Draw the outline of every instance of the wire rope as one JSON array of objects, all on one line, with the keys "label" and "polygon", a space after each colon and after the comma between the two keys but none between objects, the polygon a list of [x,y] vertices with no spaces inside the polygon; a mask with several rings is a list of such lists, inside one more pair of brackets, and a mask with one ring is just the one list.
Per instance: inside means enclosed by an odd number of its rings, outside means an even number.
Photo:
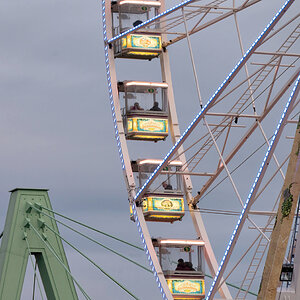
[{"label": "wire rope", "polygon": [[[281,76],[285,75],[284,74],[288,69],[290,67],[294,64],[300,59],[296,58],[290,65],[289,67],[288,67],[279,74],[276,79],[277,81]],[[267,90],[272,84],[270,83],[267,87],[258,94],[254,99],[254,101],[257,101]],[[185,168],[187,168],[197,154],[200,152],[202,148],[199,149],[185,164]],[[191,146],[186,149],[183,153],[188,151],[205,137],[209,134],[205,134],[204,136],[197,140],[197,142],[192,144]],[[208,194],[214,189],[228,177],[228,175],[220,181],[213,189],[209,191],[202,197],[200,201]],[[242,111],[238,113],[236,118],[238,118],[240,114],[242,114],[252,103],[251,101]],[[224,132],[231,122],[224,126],[224,127],[220,133]],[[226,117],[221,121],[221,125],[223,123],[231,117]],[[170,174],[170,178],[176,175],[177,171],[175,171],[174,174]],[[209,140],[207,140],[202,147],[209,143]],[[291,118],[293,119],[300,112],[298,112]],[[238,168],[245,162],[246,162],[248,158],[246,160],[241,163],[238,167]],[[266,144],[266,142],[259,148],[259,149]],[[158,189],[160,185],[154,190],[155,191]],[[252,97],[255,92],[255,90],[252,94]],[[213,129],[216,130],[217,126]],[[272,137],[268,139],[270,140]]]},{"label": "wire rope", "polygon": [[33,286],[32,300],[36,299],[35,298],[35,287],[37,278],[36,273],[37,263],[35,259],[34,269],[34,273]]},{"label": "wire rope", "polygon": [[[270,83],[267,87],[258,94],[254,99],[254,101],[257,101],[267,90],[272,84]],[[202,201],[205,196],[206,196],[213,190],[228,177],[228,175],[225,177],[202,197],[200,201]],[[201,147],[186,163],[186,167],[184,168],[187,168],[194,158],[201,150]],[[197,140],[197,142],[193,144],[184,151],[183,153],[190,149],[194,146],[206,136],[209,134],[206,134],[206,135]],[[242,111],[238,113],[237,118],[253,103],[251,101]],[[276,80],[278,80],[288,69],[288,67],[280,73],[277,77]],[[300,59],[298,58],[297,58],[290,64],[289,68],[290,67],[294,64]],[[228,127],[230,123],[229,123],[223,128],[221,134]],[[221,124],[223,123],[231,117],[226,117],[222,122],[221,120]],[[246,160],[241,163],[237,168],[239,168],[242,164],[248,160],[248,158],[246,158]],[[177,172],[175,170],[174,174],[171,174],[170,177],[175,176]],[[299,112],[291,118],[293,119],[300,112]],[[260,145],[259,149],[266,144],[266,142],[261,146]],[[204,145],[202,147],[208,143],[210,141],[206,141]],[[155,192],[159,187],[159,186],[154,190]],[[255,92],[255,90],[252,94],[252,97]],[[230,174],[236,170],[235,168],[234,171],[230,172]],[[272,137],[268,139],[270,140]],[[213,128],[216,129],[217,127]]]},{"label": "wire rope", "polygon": [[3,237],[4,231],[1,233],[0,234],[0,239]]},{"label": "wire rope", "polygon": [[[229,173],[232,174],[239,168],[249,159],[257,152],[266,144],[266,141],[262,144],[249,155],[239,164]],[[202,196],[200,200],[201,201],[216,188],[225,180],[226,180],[228,176],[227,175],[213,187]],[[267,140],[271,140],[273,136],[272,134],[272,136]]]},{"label": "wire rope", "polygon": [[85,258],[91,263],[98,269],[106,276],[119,286],[122,289],[135,299],[138,300],[140,299],[138,298],[133,294],[124,286],[115,279],[110,275],[102,268],[97,264],[81,251],[65,239],[58,233],[54,231],[51,227],[46,224],[45,225],[46,227],[57,236],[62,240],[76,251]]},{"label": "wire rope", "polygon": [[144,251],[144,249],[140,247],[129,242],[125,241],[110,234],[104,232],[93,227],[83,223],[75,220],[62,214],[52,210],[48,208],[41,205],[39,205],[39,207],[53,213],[54,214],[59,216],[68,220],[84,227],[91,230],[101,234],[118,241],[134,248]]},{"label": "wire rope", "polygon": [[58,255],[50,244],[46,242],[38,232],[34,226],[30,223],[29,224],[30,228],[32,228],[35,233],[46,246],[49,250],[54,256],[62,266],[65,270],[71,277],[73,281],[74,281],[85,298],[89,300],[92,300],[84,290],[78,282],[73,276],[66,265],[64,263],[59,257]]},{"label": "wire rope", "polygon": [[[300,111],[298,111],[291,119],[293,120],[298,114],[300,114]],[[299,117],[300,120],[300,115]]]},{"label": "wire rope", "polygon": [[36,210],[46,216],[54,220],[60,224],[82,236],[91,241],[102,247],[111,252],[134,264],[139,267],[147,271],[152,273],[153,272],[149,269],[140,264],[133,260],[110,248],[97,241],[90,237],[82,233],[58,220],[50,215],[35,207],[32,207]]},{"label": "wire rope", "polygon": [[[84,235],[72,228],[51,216],[40,210],[35,207],[32,207],[36,210],[48,217],[54,220],[79,234],[84,236]],[[215,210],[211,209],[212,213],[228,215],[239,215],[239,212],[229,211],[221,211]],[[204,213],[206,212],[210,214],[209,209],[199,209],[199,212]],[[226,282],[228,285],[237,289],[240,287],[236,286],[233,284]],[[151,272],[152,271],[140,265],[138,266],[142,267],[145,271]],[[109,248],[105,246],[103,247],[107,249],[110,251],[114,252],[114,250],[109,249]],[[137,263],[129,259],[128,260],[128,261],[137,265]],[[212,278],[211,276],[206,274],[205,276]],[[252,295],[256,295],[256,294],[252,292],[248,292],[252,294]],[[67,244],[68,242],[66,241],[59,235]],[[88,237],[85,238],[87,238],[93,241],[93,240]],[[95,243],[99,244],[96,240]],[[58,236],[58,233],[54,233],[57,234]],[[187,211],[189,210],[184,210]]]},{"label": "wire rope", "polygon": [[[245,290],[246,289],[240,289],[241,288],[231,283],[226,282],[227,285],[234,288],[239,289],[246,292],[252,295],[257,297],[258,295],[253,292]],[[205,274],[206,277],[213,279],[213,277],[211,275]]]},{"label": "wire rope", "polygon": [[[30,259],[34,272],[34,275],[36,279],[37,277],[37,282],[40,293],[42,300],[44,299],[41,288],[39,280],[36,275],[36,268],[33,261],[30,249],[29,243],[27,239],[27,236],[25,236],[26,246],[27,244],[27,249]],[[34,298],[34,294],[33,292],[33,296]]]},{"label": "wire rope", "polygon": [[[257,152],[266,144],[266,140],[264,143],[257,148],[247,157],[238,165],[229,173],[232,174],[239,168],[249,159]],[[214,186],[202,196],[199,202],[201,201],[210,193],[216,188],[225,180],[226,180],[228,176],[226,175],[225,177]],[[271,140],[273,136],[273,135],[268,139]],[[174,174],[171,174],[171,176],[174,176]],[[173,172],[176,173],[176,172],[177,171]],[[156,190],[158,189],[157,187]]]},{"label": "wire rope", "polygon": [[[277,81],[281,76],[285,75],[284,74],[288,69],[290,67],[294,64],[300,59],[298,58],[296,58],[290,65],[289,67],[288,67],[279,74],[276,79]],[[266,92],[269,87],[271,87],[272,83],[270,83],[267,87],[258,94],[254,99],[254,101],[256,101]],[[243,113],[252,103],[251,101],[244,109],[237,114],[237,117],[238,119],[239,115]],[[221,124],[223,123],[231,117],[227,117],[225,118],[224,118]],[[224,128],[223,130],[224,132],[225,128],[229,126],[229,124],[227,124]],[[252,93],[252,97],[254,95],[255,91]],[[249,78],[253,77],[252,76],[251,74]],[[190,146],[189,150],[191,148]],[[261,72],[263,69],[262,67],[262,69]]]},{"label": "wire rope", "polygon": [[[288,69],[300,59],[298,58],[296,58],[290,65],[277,76],[276,80],[277,80],[282,76],[283,76]],[[256,101],[266,92],[269,87],[271,87],[272,83],[271,83],[257,95],[253,98],[254,100],[255,101]],[[251,101],[246,107],[244,107],[237,115],[237,119],[239,116],[239,115],[243,113],[252,103]],[[221,125],[223,123],[231,117],[226,117],[221,121]],[[230,123],[229,123],[223,128],[222,132],[228,127]],[[194,145],[197,143],[195,143],[187,149],[191,149],[193,145]],[[255,91],[252,93],[252,97],[254,95]],[[189,163],[187,161],[187,166],[185,167],[188,167]],[[196,156],[198,152],[202,150],[201,149],[195,154]],[[188,150],[186,149],[184,152],[185,152]],[[170,175],[173,176],[174,176],[174,174]],[[202,138],[199,139],[199,140],[200,141]],[[216,126],[214,129],[217,128]],[[250,78],[252,76],[251,74]]]}]

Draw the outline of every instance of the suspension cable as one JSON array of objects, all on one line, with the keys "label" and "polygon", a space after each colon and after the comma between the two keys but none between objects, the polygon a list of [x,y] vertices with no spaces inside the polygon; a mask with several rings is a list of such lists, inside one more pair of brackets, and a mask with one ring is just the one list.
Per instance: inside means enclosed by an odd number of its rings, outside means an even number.
[{"label": "suspension cable", "polygon": [[[32,207],[35,209],[47,216],[53,219],[64,226],[65,226],[71,230],[72,230],[78,233],[79,234],[84,236],[84,235],[74,229],[63,223],[51,216],[42,211],[37,209],[38,208]],[[239,212],[229,211],[217,211],[216,209],[216,212],[211,212],[213,213],[229,215],[237,215],[238,213]],[[130,259],[124,258],[131,262],[141,267],[145,270],[149,272],[151,272],[151,271],[143,266],[140,265]],[[226,284],[234,288],[238,289],[239,287],[233,284],[226,282]],[[73,246],[71,245],[65,240],[57,233],[54,232],[55,234],[60,236],[62,239],[63,240],[73,248]],[[86,236],[88,239],[93,241],[98,244],[101,244],[92,239]],[[103,247],[107,249],[110,251],[114,252],[114,250],[109,249],[109,248],[105,246]],[[249,291],[249,293],[255,296],[256,296],[256,294],[252,292]],[[212,276],[205,274],[206,277],[212,278]],[[198,211],[203,213],[202,209],[201,209]],[[47,226],[50,230],[52,229]],[[77,251],[80,251],[76,249],[74,249]]]},{"label": "suspension cable", "polygon": [[78,282],[73,276],[66,265],[64,263],[59,257],[58,255],[50,244],[45,241],[36,229],[30,222],[29,225],[40,239],[46,246],[49,250],[54,256],[62,266],[69,275],[70,275],[72,279],[76,284],[85,298],[89,300],[92,300],[84,290]]},{"label": "suspension cable", "polygon": [[33,206],[34,209],[46,216],[50,218],[69,229],[78,234],[93,242],[111,252],[134,264],[147,271],[151,273],[152,273],[152,271],[144,266],[131,259],[112,249],[104,245],[99,242],[75,229],[60,221],[48,214],[47,214],[41,210]]},{"label": "suspension cable", "polygon": [[51,227],[46,224],[45,223],[45,227],[46,227],[52,232],[56,235],[62,240],[76,251],[85,258],[91,263],[105,275],[120,287],[126,292],[134,298],[134,299],[139,300],[139,299],[120,283],[110,275],[106,272],[98,265],[86,255],[65,239],[58,233],[54,231]]},{"label": "suspension cable", "polygon": [[[226,282],[227,285],[236,289],[239,289],[241,288],[231,283]],[[248,292],[248,293],[257,297],[258,295],[253,292],[245,290],[246,289],[241,289],[243,291]],[[206,277],[213,279],[213,277],[211,275],[205,274]]]},{"label": "suspension cable", "polygon": [[34,268],[34,272],[33,285],[32,300],[35,300],[35,289],[36,289],[35,287],[37,279],[36,273],[37,265],[37,261],[35,260]]},{"label": "suspension cable", "polygon": [[3,237],[4,231],[1,233],[0,234],[0,239]]},{"label": "suspension cable", "polygon": [[41,205],[39,205],[39,207],[53,213],[54,214],[59,216],[68,220],[84,227],[91,230],[101,234],[118,241],[132,247],[142,251],[144,251],[144,249],[140,247],[129,242],[125,241],[110,234],[104,232],[81,222],[75,220],[62,214],[52,210],[48,208]]},{"label": "suspension cable", "polygon": [[[30,259],[34,272],[34,277],[37,278],[37,282],[40,293],[42,300],[44,300],[40,284],[39,280],[36,275],[36,266],[34,264],[31,253],[29,244],[27,238],[26,234],[25,236],[24,234],[24,238],[25,240],[27,245],[27,249]],[[33,294],[33,298],[34,296],[35,288],[34,289]],[[33,286],[35,287],[35,285]]]}]

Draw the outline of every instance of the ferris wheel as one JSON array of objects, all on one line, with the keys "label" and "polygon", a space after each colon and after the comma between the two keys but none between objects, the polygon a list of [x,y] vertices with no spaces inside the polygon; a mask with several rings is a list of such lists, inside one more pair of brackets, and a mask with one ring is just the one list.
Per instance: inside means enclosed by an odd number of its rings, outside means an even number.
[{"label": "ferris wheel", "polygon": [[[248,10],[253,12],[247,26],[259,22],[259,14],[254,18],[255,6],[259,9],[262,1],[256,0],[231,1],[225,0],[188,0],[176,3],[163,0],[126,0],[108,1],[102,0],[103,31],[108,88],[116,140],[128,194],[130,218],[135,222],[154,276],[163,299],[213,299],[217,297],[224,299],[249,299],[256,296],[270,239],[287,167],[299,114],[299,38],[300,34],[299,7],[291,13],[290,7],[296,7],[292,0],[281,3],[271,11],[269,20],[263,18],[264,26],[251,42],[243,36],[239,16],[245,17]],[[233,25],[238,56],[222,84],[212,83],[213,91],[207,99],[200,79],[198,50],[192,47],[194,34],[207,31],[214,32],[230,21]],[[190,61],[191,76],[187,79],[182,73],[180,84],[172,81],[171,70],[172,54],[169,58],[169,49],[175,49],[176,60]],[[199,110],[183,133],[179,130],[179,117],[183,107]],[[188,217],[191,221],[189,230],[180,237],[175,232]],[[176,46],[185,41],[188,49],[184,54],[176,52]],[[184,99],[176,99],[174,91],[179,85],[183,88]],[[169,224],[175,228],[173,236],[166,236],[164,232],[168,233]],[[159,233],[150,231],[152,223],[159,226]],[[216,253],[221,254],[220,249],[225,249],[222,260],[216,258]],[[237,277],[241,280],[236,285],[230,284]],[[225,54],[217,59],[227,63]],[[233,46],[228,35],[228,50]],[[171,143],[170,150],[166,151],[166,143]],[[194,91],[188,90],[194,81]],[[155,64],[155,72],[148,69]],[[180,107],[178,116],[175,103]],[[229,228],[227,236],[223,233]]]}]

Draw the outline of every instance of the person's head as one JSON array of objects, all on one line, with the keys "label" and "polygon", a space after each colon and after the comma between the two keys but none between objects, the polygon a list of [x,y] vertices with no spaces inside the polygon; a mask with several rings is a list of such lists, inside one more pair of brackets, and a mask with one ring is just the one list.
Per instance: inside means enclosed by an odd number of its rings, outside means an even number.
[{"label": "person's head", "polygon": [[155,108],[156,106],[157,108],[159,104],[156,100],[154,103]]},{"label": "person's head", "polygon": [[167,182],[165,180],[162,184],[162,185],[165,189],[167,186]]},{"label": "person's head", "polygon": [[139,103],[137,102],[135,102],[134,105],[135,107],[139,107]]},{"label": "person's head", "polygon": [[178,264],[183,264],[184,262],[185,261],[181,258],[179,259],[178,260]]},{"label": "person's head", "polygon": [[143,23],[141,20],[136,20],[133,24],[134,28],[135,27]]}]

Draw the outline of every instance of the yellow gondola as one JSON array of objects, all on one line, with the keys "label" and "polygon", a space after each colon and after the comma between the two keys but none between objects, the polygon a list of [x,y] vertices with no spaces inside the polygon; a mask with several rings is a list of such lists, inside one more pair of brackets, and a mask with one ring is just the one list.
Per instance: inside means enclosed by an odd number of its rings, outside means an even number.
[{"label": "yellow gondola", "polygon": [[[181,189],[181,176],[175,173],[180,170],[182,163],[179,161],[172,161],[168,166],[165,174],[159,175],[158,179],[161,183],[159,186],[147,191],[144,196],[142,204],[144,216],[146,221],[167,222],[171,222],[181,220],[184,215],[184,198]],[[144,183],[144,182],[162,160],[150,159],[144,159],[132,162],[133,171],[139,181],[141,187]],[[172,174],[176,176],[169,176]]]},{"label": "yellow gondola", "polygon": [[169,288],[172,294],[174,299],[197,300],[205,298],[204,267],[204,260],[203,256],[204,244],[203,240],[190,240],[168,239],[152,239],[153,245],[156,251]]},{"label": "yellow gondola", "polygon": [[[115,57],[122,58],[151,59],[158,56],[162,51],[161,34],[151,30],[147,27],[143,27],[140,32],[130,33],[117,40],[113,43]],[[112,1],[113,26],[114,36],[117,36],[121,33],[125,32],[129,29],[138,25],[158,14],[158,9],[161,5],[160,1],[143,1],[121,0],[121,1]]]},{"label": "yellow gondola", "polygon": [[166,90],[168,86],[166,83],[143,82],[139,81],[125,81],[118,84],[119,96],[121,103],[124,99],[124,104],[122,110],[126,139],[139,140],[148,140],[155,141],[164,140],[168,135],[168,114],[166,94]]}]

